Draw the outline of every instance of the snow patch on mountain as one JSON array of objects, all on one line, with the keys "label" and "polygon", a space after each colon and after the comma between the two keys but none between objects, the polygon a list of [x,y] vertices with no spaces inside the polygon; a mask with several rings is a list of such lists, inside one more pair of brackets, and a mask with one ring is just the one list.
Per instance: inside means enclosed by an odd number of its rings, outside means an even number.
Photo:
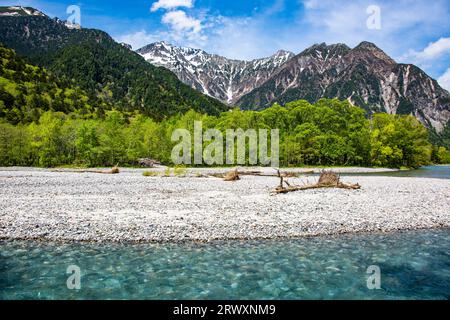
[{"label": "snow patch on mountain", "polygon": [[248,61],[228,59],[219,55],[211,54],[199,49],[174,46],[166,42],[156,42],[136,51],[145,58],[145,60],[157,66],[162,66],[174,72],[182,81],[205,94],[209,95],[229,104],[233,104],[243,96],[259,86],[263,83],[281,66],[293,57],[293,53],[286,51],[279,51],[270,57]]},{"label": "snow patch on mountain", "polygon": [[40,11],[30,7],[16,6],[3,6],[5,7],[0,7],[0,16],[46,16],[45,14]]}]

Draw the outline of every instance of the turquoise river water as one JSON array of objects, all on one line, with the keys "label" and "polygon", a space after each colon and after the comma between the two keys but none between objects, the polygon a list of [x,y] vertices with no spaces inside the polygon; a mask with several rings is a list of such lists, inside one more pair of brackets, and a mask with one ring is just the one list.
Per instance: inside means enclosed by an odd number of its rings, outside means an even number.
[{"label": "turquoise river water", "polygon": [[[278,241],[217,242],[208,244],[65,244],[30,242],[1,242],[0,268],[0,299],[450,299],[450,229],[401,232],[389,234],[346,235],[335,237],[320,237]],[[81,269],[80,290],[70,290],[67,286],[67,267],[77,265]],[[368,277],[367,268],[373,265],[380,267],[381,289],[369,290],[367,286]]]}]

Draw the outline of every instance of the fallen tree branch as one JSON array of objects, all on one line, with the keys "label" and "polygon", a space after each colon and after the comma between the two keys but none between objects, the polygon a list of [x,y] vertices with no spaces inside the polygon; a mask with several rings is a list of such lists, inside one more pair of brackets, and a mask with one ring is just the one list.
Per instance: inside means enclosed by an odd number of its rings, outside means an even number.
[{"label": "fallen tree branch", "polygon": [[[268,177],[280,177],[280,175],[284,177],[297,177],[302,174],[306,174],[315,173],[313,172],[301,172],[297,173],[293,172],[284,172],[280,173],[279,169],[277,174],[273,174],[263,173],[259,171],[237,171],[238,176],[247,176]],[[207,174],[207,176],[219,178],[224,178],[228,175],[230,174],[234,174],[236,170],[226,173],[211,173]]]},{"label": "fallen tree branch", "polygon": [[116,166],[109,170],[52,170],[52,172],[72,173],[89,173],[108,174],[116,174],[120,173],[120,169]]},{"label": "fallen tree branch", "polygon": [[310,189],[327,188],[338,188],[356,190],[360,189],[362,187],[358,184],[347,184],[340,181],[340,176],[332,171],[324,171],[322,172],[318,182],[313,184],[308,184],[301,186],[292,186],[286,181],[284,179],[278,170],[278,175],[280,179],[280,184],[271,194],[283,194],[291,192],[306,190]]},{"label": "fallen tree branch", "polygon": [[236,170],[228,172],[224,177],[224,181],[235,181],[240,180],[239,173],[237,169]]}]

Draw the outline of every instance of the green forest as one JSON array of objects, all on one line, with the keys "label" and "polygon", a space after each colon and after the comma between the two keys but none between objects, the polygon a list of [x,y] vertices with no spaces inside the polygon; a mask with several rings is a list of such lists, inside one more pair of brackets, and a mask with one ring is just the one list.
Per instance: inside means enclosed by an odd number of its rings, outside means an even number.
[{"label": "green forest", "polygon": [[102,116],[104,111],[112,108],[110,104],[104,99],[90,95],[85,91],[80,88],[75,86],[70,82],[62,80],[41,67],[28,64],[22,59],[18,57],[14,51],[0,46],[0,117],[13,124],[34,122],[38,122],[42,113],[50,110],[67,113],[73,113],[81,117],[86,116],[88,117],[93,115]]},{"label": "green forest", "polygon": [[280,166],[345,165],[399,167],[417,167],[431,163],[450,163],[450,152],[444,147],[433,146],[430,142],[430,132],[413,116],[401,115],[375,114],[367,119],[365,110],[335,99],[322,99],[313,105],[303,100],[288,103],[283,106],[276,104],[264,111],[244,111],[236,109],[220,113],[190,108],[178,110],[171,115],[162,117],[133,108],[129,109],[113,103],[112,94],[94,95],[85,89],[40,67],[30,65],[16,55],[14,51],[0,46],[0,166],[34,166],[51,167],[67,165],[88,166],[136,166],[138,158],[150,158],[158,160],[164,164],[171,165],[171,151],[176,143],[171,141],[172,131],[181,128],[193,131],[194,121],[202,121],[204,130],[215,127],[224,133],[228,129],[270,129],[275,128],[280,130]]},{"label": "green forest", "polygon": [[165,164],[171,165],[171,151],[175,144],[170,138],[174,129],[185,128],[193,132],[194,121],[202,121],[204,129],[216,128],[225,133],[226,129],[249,129],[280,128],[280,166],[327,165],[343,165],[405,167],[416,167],[432,163],[450,162],[450,154],[445,148],[432,146],[429,142],[427,130],[413,116],[394,116],[386,114],[376,114],[370,119],[366,119],[363,110],[340,101],[323,99],[313,106],[305,101],[296,101],[283,106],[275,105],[261,112],[234,110],[223,113],[219,116],[210,116],[198,113],[192,110],[182,115],[177,115],[158,122],[146,116],[138,114],[129,115],[118,111],[108,111],[103,118],[82,119],[75,114],[65,114],[61,112],[47,111],[42,114],[37,122],[14,125],[3,121],[0,125],[0,166],[38,166],[51,167],[65,165],[94,166],[133,165],[137,164],[137,159],[146,157],[159,160]]}]

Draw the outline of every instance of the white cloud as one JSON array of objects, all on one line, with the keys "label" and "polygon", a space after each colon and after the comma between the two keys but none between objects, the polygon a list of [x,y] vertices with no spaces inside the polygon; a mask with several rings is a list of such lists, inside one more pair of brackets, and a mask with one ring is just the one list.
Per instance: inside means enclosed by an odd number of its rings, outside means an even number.
[{"label": "white cloud", "polygon": [[319,7],[320,3],[320,1],[316,0],[305,0],[304,2],[303,0],[303,5],[304,5],[306,9],[313,9]]},{"label": "white cloud", "polygon": [[180,10],[170,11],[164,14],[162,18],[162,22],[171,26],[172,29],[178,32],[186,31],[190,31],[194,33],[200,33],[202,29],[201,22],[200,20],[187,16],[185,12]]},{"label": "white cloud", "polygon": [[434,75],[442,73],[443,68],[447,68],[450,61],[450,38],[441,37],[441,38],[433,42],[431,42],[422,50],[418,51],[410,49],[406,54],[402,55],[399,59],[400,62],[408,63],[412,63],[420,67],[425,70],[430,71],[434,73]]},{"label": "white cloud", "polygon": [[165,40],[178,43],[183,42],[184,45],[190,44],[191,45],[202,45],[207,40],[207,36],[203,34],[202,30],[203,28],[202,22],[205,17],[198,17],[188,16],[184,10],[176,9],[181,7],[186,8],[193,8],[194,4],[194,0],[160,0],[152,4],[151,11],[154,12],[160,9],[167,10],[162,17],[161,22],[169,27],[170,31],[167,32]]},{"label": "white cloud", "polygon": [[450,91],[450,68],[448,68],[446,72],[440,77],[439,77],[437,81],[441,86],[442,87],[449,91]]},{"label": "white cloud", "polygon": [[133,33],[123,35],[116,37],[116,41],[121,42],[128,44],[132,46],[134,50],[136,50],[145,46],[149,44],[160,40],[161,34],[148,34],[145,30],[141,30]]},{"label": "white cloud", "polygon": [[218,54],[228,58],[250,60],[255,58],[259,58],[273,54],[281,46],[277,43],[277,39],[273,37],[273,33],[264,29],[266,20],[258,17],[229,17],[219,16],[210,19],[211,29],[208,34],[209,39],[206,45],[203,49],[209,52]]},{"label": "white cloud", "polygon": [[151,7],[151,11],[154,12],[160,9],[172,9],[180,7],[184,7],[191,8],[193,7],[193,0],[157,0],[159,1],[153,3]]},{"label": "white cloud", "polygon": [[433,59],[440,57],[445,54],[450,53],[450,38],[441,38],[435,42],[433,42],[429,43],[427,47],[422,51],[421,52],[411,51],[411,54],[416,56],[419,60],[420,59],[426,60]]},{"label": "white cloud", "polygon": [[174,44],[193,47],[203,47],[207,41],[207,36],[203,34],[201,20],[187,16],[185,12],[180,10],[169,11],[164,14],[162,20],[163,23],[169,26],[169,30],[156,30],[151,33],[149,33],[143,29],[141,30],[121,35],[115,37],[116,41],[129,44],[136,50],[145,46],[151,43],[164,40]]},{"label": "white cloud", "polygon": [[[354,46],[364,40],[373,42],[393,56],[399,57],[405,54],[405,47],[414,48],[423,41],[423,37],[432,37],[437,33],[450,27],[448,16],[448,1],[441,0],[429,1],[411,1],[407,0],[385,1],[362,0],[358,1],[312,0],[303,0],[304,12],[299,17],[299,21],[303,20],[310,32],[303,34],[315,42],[323,42],[331,43],[342,42]],[[381,29],[377,30],[367,28],[367,21],[370,16],[367,12],[367,8],[375,3],[380,7],[381,23]],[[403,34],[412,35],[404,38]]]},{"label": "white cloud", "polygon": [[[290,7],[282,0],[271,0],[271,5],[262,10],[252,11],[246,15],[234,16],[221,16],[218,11],[194,8],[194,0],[154,0],[152,8],[164,10],[161,23],[166,27],[154,27],[151,36],[142,31],[123,36],[132,41],[125,41],[136,47],[160,40],[165,40],[176,45],[200,48],[206,51],[237,59],[252,59],[270,55],[280,48],[298,53],[314,43],[345,43],[351,47],[355,46],[362,41],[372,41],[399,62],[417,64],[437,79],[449,66],[446,57],[448,38],[438,39],[443,35],[442,30],[450,29],[450,21],[447,14],[448,0],[422,1],[398,0],[394,2],[386,0],[337,1],[333,0],[303,0],[303,5],[297,9]],[[382,30],[371,30],[367,28],[367,7],[375,3],[381,7]],[[292,18],[290,23],[282,23],[271,15],[289,8]],[[434,56],[438,59],[432,59],[419,61],[419,56]],[[424,46],[424,39],[436,39],[430,45]],[[418,51],[410,50],[409,55],[404,55],[410,47]]]}]

